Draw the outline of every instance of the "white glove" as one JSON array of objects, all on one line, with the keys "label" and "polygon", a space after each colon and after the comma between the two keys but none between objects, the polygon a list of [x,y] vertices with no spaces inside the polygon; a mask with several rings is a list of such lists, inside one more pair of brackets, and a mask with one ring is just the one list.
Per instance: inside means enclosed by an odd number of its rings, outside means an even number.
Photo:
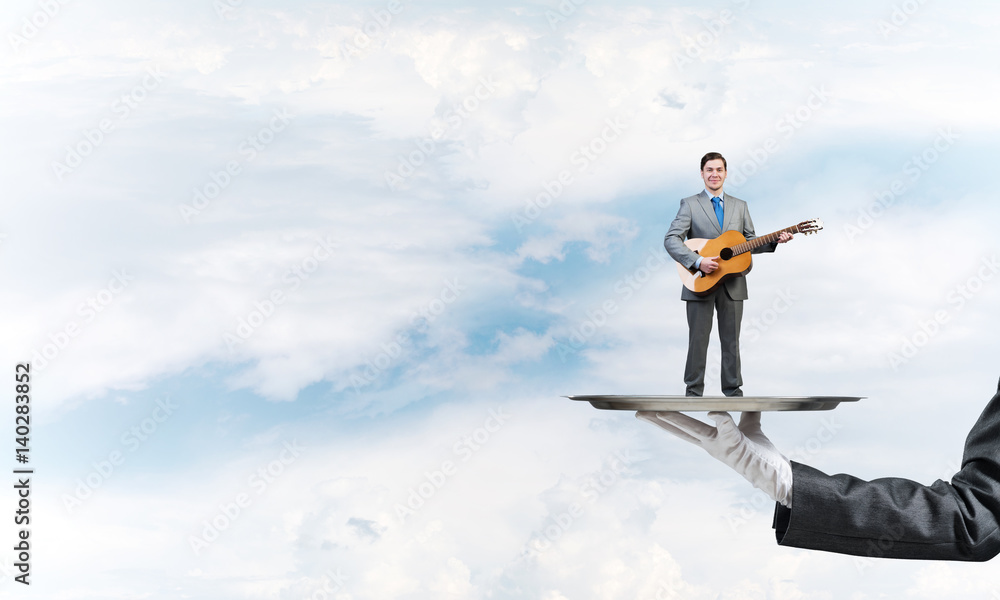
[{"label": "white glove", "polygon": [[792,506],[792,469],[790,461],[777,450],[761,430],[759,412],[742,412],[739,428],[727,412],[709,412],[708,416],[716,422],[716,428],[679,412],[659,412],[641,411],[636,413],[637,418],[650,422],[684,440],[702,447],[712,456],[732,468],[757,488],[763,491],[774,500],[789,508]]}]

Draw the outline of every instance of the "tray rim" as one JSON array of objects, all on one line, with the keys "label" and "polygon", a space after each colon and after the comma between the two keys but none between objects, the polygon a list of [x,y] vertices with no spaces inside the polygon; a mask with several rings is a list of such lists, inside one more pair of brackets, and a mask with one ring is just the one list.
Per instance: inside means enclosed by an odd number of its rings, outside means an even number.
[{"label": "tray rim", "polygon": [[[862,396],[754,396],[737,397],[715,396],[698,397],[659,395],[570,395],[565,397],[571,400],[589,402],[594,408],[605,410],[647,411],[666,412],[745,411],[749,412],[800,411],[815,411],[832,410],[844,402],[855,402],[868,397]],[[665,406],[655,406],[662,402]]]}]

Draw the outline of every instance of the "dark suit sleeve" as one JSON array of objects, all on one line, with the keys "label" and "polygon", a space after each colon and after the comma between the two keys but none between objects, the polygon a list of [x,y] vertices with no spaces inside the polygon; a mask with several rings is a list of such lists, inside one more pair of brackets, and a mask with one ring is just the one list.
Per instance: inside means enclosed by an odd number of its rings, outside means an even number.
[{"label": "dark suit sleeve", "polygon": [[961,470],[948,483],[939,480],[928,486],[904,479],[890,478],[866,481],[844,474],[828,476],[810,467],[793,462],[792,510],[776,505],[774,524],[778,544],[861,556],[918,559],[987,561],[1000,552],[1000,391],[1000,386],[967,437]]}]

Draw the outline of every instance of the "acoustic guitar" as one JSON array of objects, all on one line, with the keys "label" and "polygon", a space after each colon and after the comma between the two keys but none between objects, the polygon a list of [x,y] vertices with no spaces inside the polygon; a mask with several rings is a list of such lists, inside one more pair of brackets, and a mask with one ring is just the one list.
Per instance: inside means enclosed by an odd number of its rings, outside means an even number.
[{"label": "acoustic guitar", "polygon": [[698,269],[688,269],[677,262],[678,272],[684,286],[698,296],[703,296],[712,293],[718,285],[730,278],[746,274],[752,269],[751,251],[761,246],[777,241],[781,232],[811,234],[823,230],[823,223],[818,219],[812,219],[748,241],[739,231],[731,230],[726,232],[714,239],[692,238],[683,242],[687,247],[703,257],[718,257],[718,268],[709,275]]}]

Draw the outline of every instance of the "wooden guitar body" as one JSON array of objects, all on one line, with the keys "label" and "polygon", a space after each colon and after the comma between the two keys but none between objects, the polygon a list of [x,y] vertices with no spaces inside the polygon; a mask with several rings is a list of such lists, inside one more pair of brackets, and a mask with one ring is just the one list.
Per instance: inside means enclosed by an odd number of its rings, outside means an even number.
[{"label": "wooden guitar body", "polygon": [[690,249],[703,257],[719,257],[718,262],[719,268],[711,274],[707,274],[697,269],[690,271],[677,262],[678,272],[684,286],[698,296],[703,296],[712,293],[717,286],[729,278],[740,276],[750,271],[752,267],[751,253],[747,252],[733,255],[730,249],[735,246],[746,242],[745,238],[739,231],[731,230],[714,239],[692,238],[687,240],[683,243]]},{"label": "wooden guitar body", "polygon": [[818,219],[812,219],[790,227],[747,241],[741,232],[733,230],[726,231],[721,235],[711,240],[699,238],[688,239],[683,243],[690,249],[703,257],[718,257],[718,268],[712,274],[706,274],[697,269],[690,271],[677,262],[677,268],[684,287],[700,297],[712,293],[719,284],[730,278],[740,276],[750,271],[752,267],[751,252],[762,245],[779,241],[781,233],[810,235],[823,229],[823,223]]}]

